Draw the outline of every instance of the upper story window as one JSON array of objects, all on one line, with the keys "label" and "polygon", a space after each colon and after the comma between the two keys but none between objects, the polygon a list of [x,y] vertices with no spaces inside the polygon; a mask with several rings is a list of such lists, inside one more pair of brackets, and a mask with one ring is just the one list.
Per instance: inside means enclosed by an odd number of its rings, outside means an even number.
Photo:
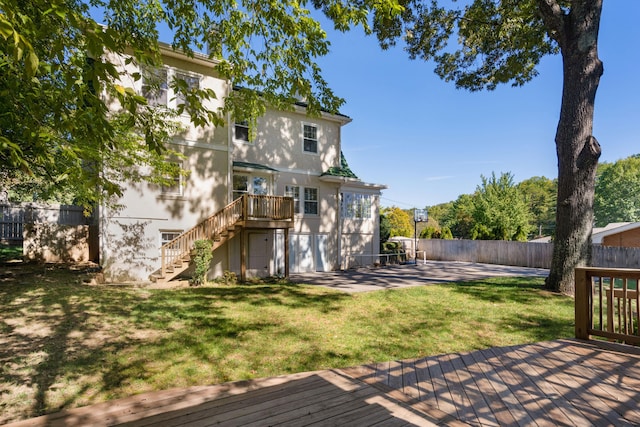
[{"label": "upper story window", "polygon": [[[200,81],[199,77],[192,75],[180,72],[176,72],[174,78],[178,81],[177,84],[182,87],[182,89],[188,92],[199,89]],[[178,91],[175,95],[176,101],[176,105],[184,104],[186,108],[189,104],[188,100],[183,92]]]},{"label": "upper story window", "polygon": [[250,141],[249,125],[248,121],[236,121],[234,127],[234,138],[235,140],[249,143]]},{"label": "upper story window", "polygon": [[318,213],[318,188],[304,188],[304,214],[317,215]]},{"label": "upper story window", "polygon": [[285,196],[288,197],[292,197],[294,201],[294,213],[299,213],[300,211],[300,187],[298,186],[291,186],[287,185],[285,188]]},{"label": "upper story window", "polygon": [[[165,195],[182,196],[184,192],[184,185],[183,176],[180,172],[177,176],[171,177],[171,183],[167,185],[162,185],[162,194]],[[171,162],[172,166],[180,170],[182,169],[182,164],[178,162]]]},{"label": "upper story window", "polygon": [[[180,72],[170,68],[147,68],[142,68],[142,95],[146,98],[149,105],[154,106],[162,106],[170,108],[176,108],[180,105],[189,106],[189,102],[185,94],[191,91],[199,89],[200,85],[200,77],[196,75]],[[181,90],[179,91],[168,82],[173,81]]]},{"label": "upper story window", "polygon": [[372,216],[372,196],[368,194],[350,193],[346,192],[341,194],[341,214],[343,218],[350,219],[370,219]]},{"label": "upper story window", "polygon": [[307,124],[303,124],[303,151],[307,153],[312,153],[317,154],[318,150],[317,127],[314,125]]},{"label": "upper story window", "polygon": [[149,105],[156,106],[168,106],[168,78],[167,69],[162,68],[160,69],[144,69],[142,75],[142,95],[146,98]]}]

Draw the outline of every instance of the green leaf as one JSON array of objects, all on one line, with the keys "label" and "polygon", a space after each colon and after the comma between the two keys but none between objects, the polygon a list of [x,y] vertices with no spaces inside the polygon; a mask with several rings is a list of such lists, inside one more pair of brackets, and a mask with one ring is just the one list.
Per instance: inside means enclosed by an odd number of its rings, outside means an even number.
[{"label": "green leaf", "polygon": [[5,16],[1,16],[0,19],[0,36],[2,36],[5,40],[12,36],[13,32],[14,34],[14,29],[12,25],[8,22],[2,18]]},{"label": "green leaf", "polygon": [[37,56],[34,51],[30,51],[27,57],[26,62],[26,70],[27,76],[30,78],[36,75],[39,63],[39,60]]}]

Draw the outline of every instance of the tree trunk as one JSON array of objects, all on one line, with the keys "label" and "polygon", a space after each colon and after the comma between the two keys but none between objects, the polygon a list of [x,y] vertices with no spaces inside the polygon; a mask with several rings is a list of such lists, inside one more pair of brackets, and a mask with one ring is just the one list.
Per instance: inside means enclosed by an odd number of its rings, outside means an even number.
[{"label": "tree trunk", "polygon": [[570,13],[562,15],[562,27],[553,35],[560,45],[563,61],[563,92],[560,116],[556,136],[556,145],[558,161],[558,195],[553,256],[550,274],[546,281],[547,288],[573,296],[575,287],[574,267],[589,264],[591,252],[591,234],[594,220],[593,209],[596,170],[601,151],[599,143],[592,134],[595,97],[603,67],[597,53],[597,40],[602,4],[602,0],[582,0],[574,3]]}]

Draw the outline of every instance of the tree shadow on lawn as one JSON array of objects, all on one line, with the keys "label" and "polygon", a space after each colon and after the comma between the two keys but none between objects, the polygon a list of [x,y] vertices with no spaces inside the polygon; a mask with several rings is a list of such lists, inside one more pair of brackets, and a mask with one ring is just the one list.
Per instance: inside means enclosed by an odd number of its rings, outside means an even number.
[{"label": "tree shadow on lawn", "polygon": [[[57,411],[64,408],[84,405],[145,391],[150,387],[164,387],[194,385],[189,381],[202,381],[197,372],[190,373],[200,363],[212,372],[207,383],[221,382],[229,379],[230,372],[216,371],[217,357],[224,357],[249,337],[279,327],[278,319],[236,318],[230,310],[238,304],[258,310],[280,307],[316,310],[319,314],[340,310],[340,301],[351,296],[340,292],[324,291],[293,285],[209,287],[169,290],[152,290],[84,285],[87,275],[80,271],[70,271],[61,267],[26,264],[9,268],[0,274],[0,362],[3,367],[0,376],[0,424]],[[165,370],[184,369],[184,377],[171,384],[172,378],[155,379]],[[180,366],[181,359],[188,359],[193,365]],[[296,335],[296,331],[288,328],[287,333]]]},{"label": "tree shadow on lawn", "polygon": [[494,303],[499,303],[512,302],[522,304],[528,304],[550,298],[568,298],[561,294],[548,291],[544,287],[544,278],[538,277],[494,277],[496,278],[485,279],[474,281],[455,283],[451,284],[454,288],[456,292],[481,300]]}]

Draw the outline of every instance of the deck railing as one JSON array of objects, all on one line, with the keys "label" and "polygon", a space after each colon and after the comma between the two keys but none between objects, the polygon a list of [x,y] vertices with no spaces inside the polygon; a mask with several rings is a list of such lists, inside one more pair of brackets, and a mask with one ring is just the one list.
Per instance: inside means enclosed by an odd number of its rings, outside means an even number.
[{"label": "deck railing", "polygon": [[165,276],[170,267],[181,264],[188,255],[194,246],[195,241],[205,239],[218,240],[227,233],[241,220],[293,220],[294,215],[293,208],[293,199],[289,197],[249,195],[244,195],[195,226],[161,247],[161,275]]},{"label": "deck railing", "polygon": [[640,345],[640,293],[638,287],[640,280],[640,269],[607,269],[591,267],[576,268],[575,277],[575,332],[577,338],[589,339],[593,336],[629,344]]}]

